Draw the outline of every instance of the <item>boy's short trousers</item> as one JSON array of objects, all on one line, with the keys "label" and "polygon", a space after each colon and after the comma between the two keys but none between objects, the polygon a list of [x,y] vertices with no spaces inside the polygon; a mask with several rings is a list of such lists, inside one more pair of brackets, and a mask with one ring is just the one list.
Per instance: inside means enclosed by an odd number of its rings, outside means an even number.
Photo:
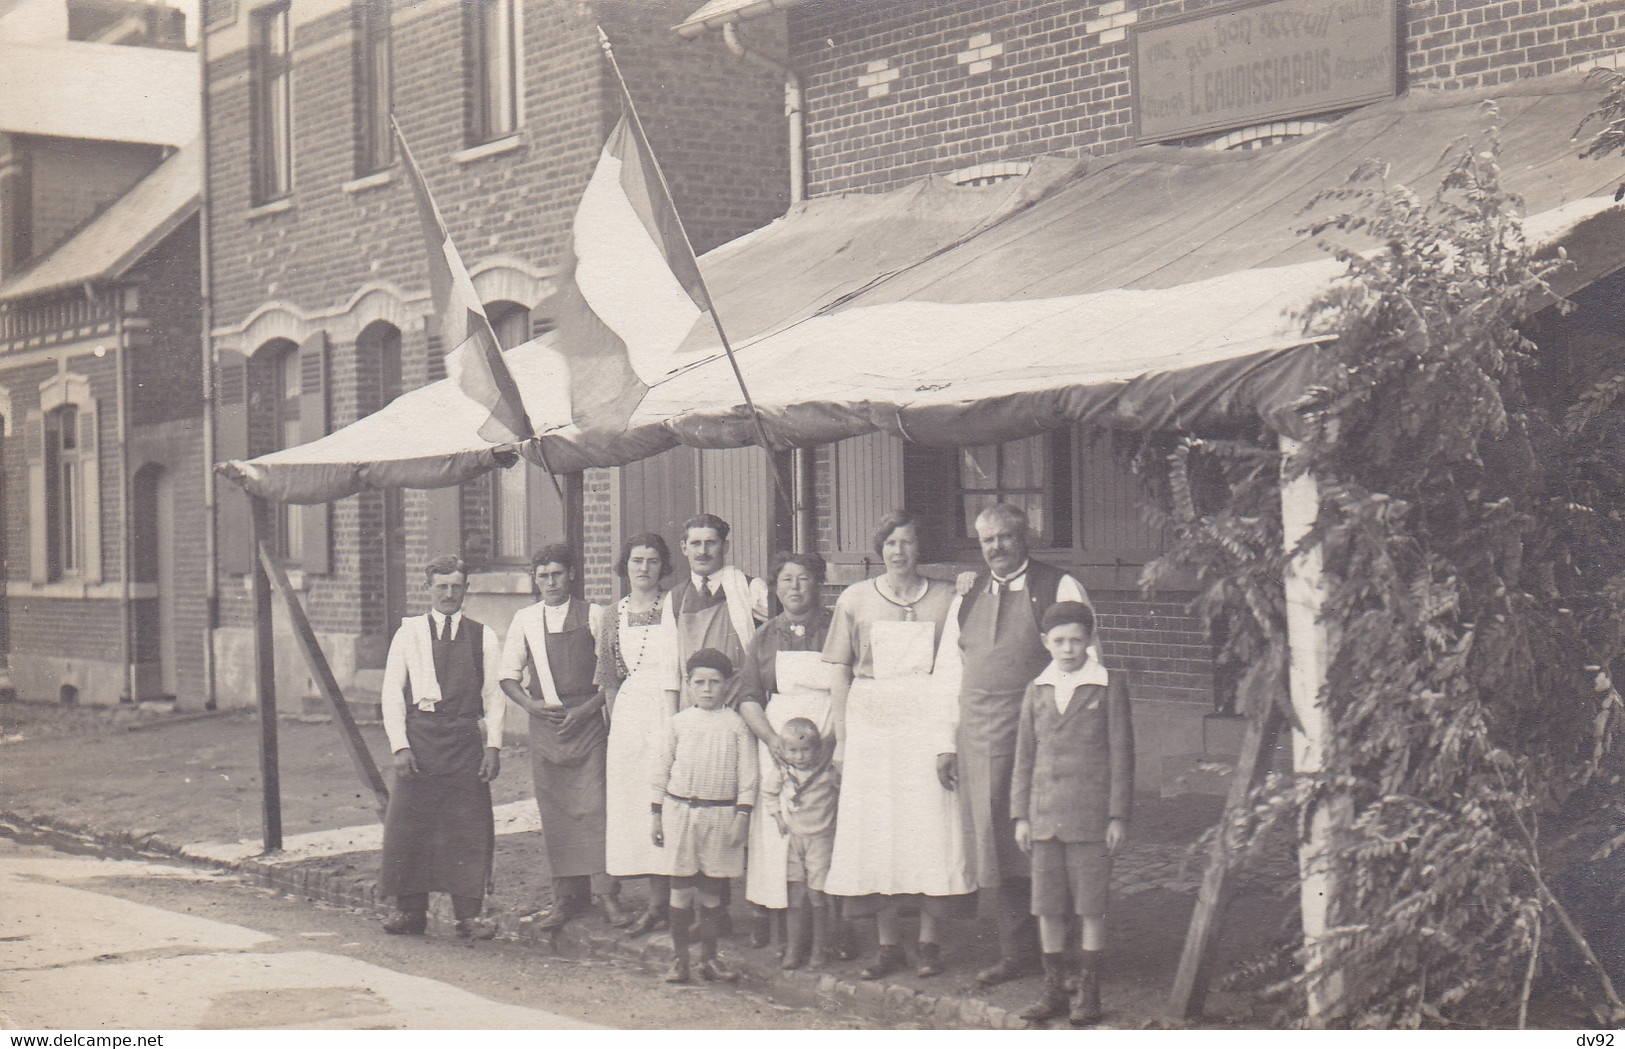
[{"label": "boy's short trousers", "polygon": [[1050,839],[1032,842],[1032,892],[1030,914],[1042,917],[1063,917],[1070,913],[1081,915],[1101,915],[1105,913],[1110,878],[1111,860],[1104,842],[1071,843]]},{"label": "boy's short trousers", "polygon": [[786,880],[791,883],[802,882],[811,890],[823,892],[832,862],[834,835],[831,831],[823,834],[809,835],[789,834],[787,840],[787,861]]}]

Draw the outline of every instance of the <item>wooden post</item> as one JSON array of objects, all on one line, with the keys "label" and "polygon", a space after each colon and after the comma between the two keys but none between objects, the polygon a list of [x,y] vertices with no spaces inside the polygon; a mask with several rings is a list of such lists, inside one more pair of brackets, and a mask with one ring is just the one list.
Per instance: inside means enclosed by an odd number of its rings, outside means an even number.
[{"label": "wooden post", "polygon": [[1250,793],[1266,769],[1282,717],[1273,697],[1267,697],[1267,713],[1248,719],[1219,831],[1212,845],[1178,966],[1168,1008],[1169,1017],[1183,1021],[1201,1017],[1211,976],[1212,964],[1225,913],[1233,894],[1233,876],[1224,831],[1248,803]]},{"label": "wooden post", "polygon": [[[257,701],[260,717],[260,767],[262,783],[262,828],[265,853],[279,852],[283,845],[280,795],[272,606],[269,580],[260,559],[255,558],[251,568],[254,615],[254,643]],[[256,550],[270,535],[270,507],[265,499],[251,495],[251,541]]]},{"label": "wooden post", "polygon": [[[1293,732],[1294,771],[1301,775],[1319,774],[1324,768],[1324,752],[1330,737],[1330,718],[1322,697],[1331,651],[1329,633],[1320,618],[1326,595],[1320,548],[1310,547],[1291,559],[1285,581],[1289,651],[1288,677],[1292,706],[1298,723]],[[1326,969],[1322,941],[1335,922],[1336,880],[1330,866],[1331,803],[1322,803],[1309,815],[1308,832],[1299,849],[1300,898],[1304,938],[1305,972],[1309,979],[1307,1018],[1311,1026],[1320,1027],[1334,1014],[1342,991],[1339,975]],[[1280,490],[1284,545],[1288,552],[1295,550],[1318,516],[1320,498],[1317,479],[1308,473],[1289,481],[1283,477]],[[1297,452],[1300,442],[1283,434],[1280,438],[1280,449],[1287,458]]]},{"label": "wooden post", "polygon": [[388,789],[369,752],[306,615],[280,563],[263,542],[258,547],[259,564],[282,597],[308,670],[332,708],[336,722],[341,728],[353,766],[363,783],[374,792],[381,820],[385,817],[389,800]]}]

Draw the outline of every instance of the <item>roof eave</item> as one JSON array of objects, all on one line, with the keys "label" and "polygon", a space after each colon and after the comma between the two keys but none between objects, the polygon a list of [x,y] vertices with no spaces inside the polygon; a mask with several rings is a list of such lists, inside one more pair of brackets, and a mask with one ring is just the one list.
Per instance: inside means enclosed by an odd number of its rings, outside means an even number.
[{"label": "roof eave", "polygon": [[703,19],[691,19],[671,28],[673,32],[686,39],[695,38],[710,30],[717,30],[727,25],[753,18],[764,16],[800,4],[803,0],[756,0]]},{"label": "roof eave", "polygon": [[98,272],[67,277],[46,284],[28,285],[29,273],[24,273],[8,286],[0,286],[0,303],[10,303],[80,287],[117,280],[123,277],[143,258],[200,210],[201,194],[195,194],[182,206],[166,217],[122,255]]}]

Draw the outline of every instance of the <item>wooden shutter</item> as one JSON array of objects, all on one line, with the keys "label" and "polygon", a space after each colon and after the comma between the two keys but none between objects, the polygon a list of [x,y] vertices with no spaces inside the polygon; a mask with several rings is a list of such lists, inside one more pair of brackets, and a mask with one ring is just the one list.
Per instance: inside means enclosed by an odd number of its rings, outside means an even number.
[{"label": "wooden shutter", "polygon": [[99,412],[95,401],[78,405],[79,445],[80,458],[79,475],[82,493],[80,515],[82,554],[81,578],[88,583],[100,583],[103,578],[102,534],[99,445]]},{"label": "wooden shutter", "polygon": [[447,554],[462,555],[461,487],[455,485],[447,487],[427,490],[427,537],[428,555],[431,559]]},{"label": "wooden shutter", "polygon": [[[301,389],[299,422],[301,443],[309,443],[329,433],[329,380],[328,346],[325,332],[317,332],[306,339],[300,348]],[[331,503],[323,503],[300,507],[293,511],[303,514],[303,547],[301,566],[307,573],[324,574],[331,572]]]},{"label": "wooden shutter", "polygon": [[901,506],[904,498],[903,465],[903,441],[890,433],[876,432],[840,441],[833,446],[836,499],[836,550],[850,559],[875,558],[871,543],[874,531],[883,515]]},{"label": "wooden shutter", "polygon": [[[248,458],[247,358],[238,351],[222,350],[218,352],[216,373],[215,450],[217,461],[241,460]],[[239,485],[217,474],[213,482],[216,487],[216,514],[217,548],[220,569],[223,573],[242,575],[250,571],[252,554],[249,496]]]},{"label": "wooden shutter", "polygon": [[42,584],[49,581],[46,463],[43,413],[33,409],[26,414],[23,425],[24,450],[27,467],[28,482],[27,486],[29,577],[32,583]]}]

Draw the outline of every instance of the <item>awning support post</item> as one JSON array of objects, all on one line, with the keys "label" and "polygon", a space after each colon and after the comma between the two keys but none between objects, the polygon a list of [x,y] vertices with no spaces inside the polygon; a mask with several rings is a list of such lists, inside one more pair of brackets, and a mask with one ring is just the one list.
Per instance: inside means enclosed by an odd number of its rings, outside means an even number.
[{"label": "awning support post", "polygon": [[1282,718],[1274,697],[1258,697],[1266,713],[1249,717],[1231,781],[1221,827],[1210,848],[1209,857],[1176,972],[1168,1007],[1169,1018],[1182,1021],[1201,1017],[1212,973],[1212,965],[1224,917],[1233,895],[1234,879],[1223,829],[1247,806],[1250,793],[1267,769]]},{"label": "awning support post", "polygon": [[[1322,552],[1317,544],[1291,557],[1284,582],[1289,653],[1288,674],[1291,703],[1297,722],[1293,735],[1294,771],[1300,775],[1316,775],[1325,769],[1325,749],[1330,739],[1331,721],[1323,696],[1332,648],[1329,632],[1320,615],[1327,595],[1322,566]],[[1304,938],[1305,972],[1308,978],[1307,1019],[1312,1027],[1322,1027],[1336,1011],[1341,992],[1340,975],[1326,970],[1323,941],[1336,920],[1337,879],[1331,869],[1330,838],[1335,799],[1318,804],[1310,816],[1307,836],[1299,845],[1300,900]],[[1291,479],[1283,475],[1280,490],[1284,547],[1291,554],[1311,529],[1319,512],[1320,496],[1318,480],[1308,472]],[[1298,451],[1301,442],[1284,434],[1279,439],[1284,462]]]},{"label": "awning support post", "polygon": [[[256,675],[256,697],[260,720],[260,767],[262,786],[262,824],[264,853],[280,852],[283,844],[280,794],[272,605],[269,580],[261,559],[255,558],[251,570],[254,616],[254,648]],[[270,535],[270,507],[264,498],[251,496],[251,540],[254,548],[259,549]]]},{"label": "awning support post", "polygon": [[362,782],[371,789],[376,798],[380,819],[385,817],[389,799],[388,789],[368,750],[346,701],[299,600],[292,588],[281,564],[263,542],[258,547],[259,564],[283,599],[302,655],[312,677],[333,710],[335,721],[341,728],[353,766]]}]

